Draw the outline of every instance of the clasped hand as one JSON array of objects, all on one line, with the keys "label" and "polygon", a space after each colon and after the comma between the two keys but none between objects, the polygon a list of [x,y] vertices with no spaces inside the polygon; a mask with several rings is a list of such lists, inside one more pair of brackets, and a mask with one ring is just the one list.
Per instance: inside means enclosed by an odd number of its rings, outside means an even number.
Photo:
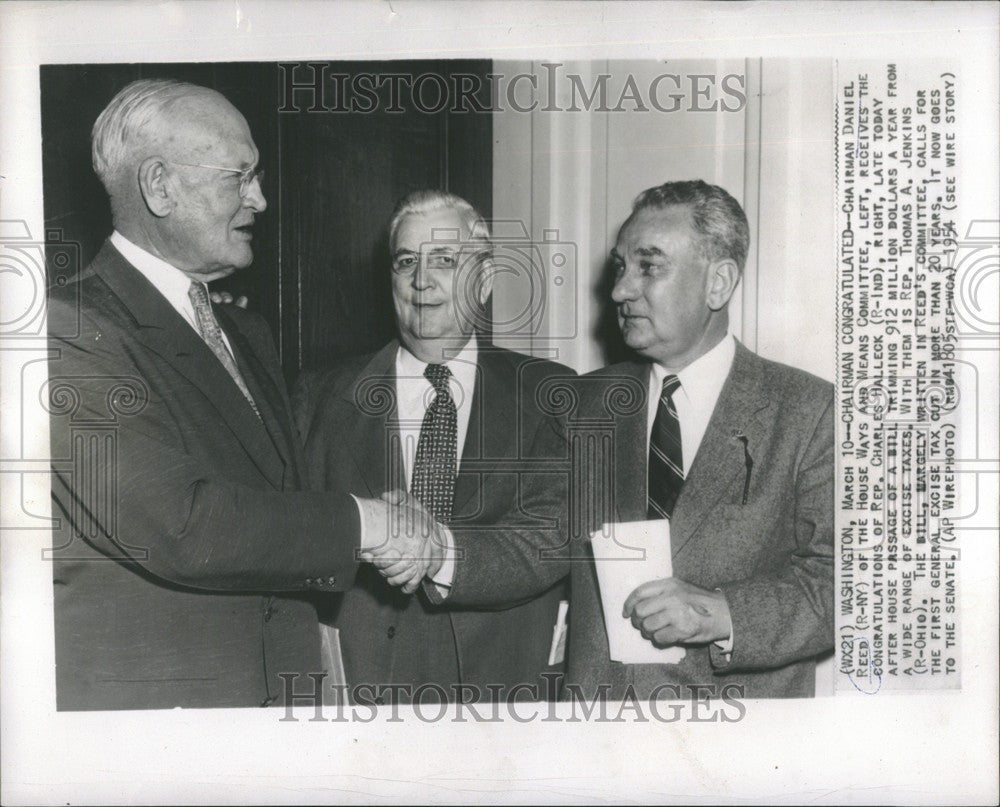
[{"label": "clasped hand", "polygon": [[361,559],[372,564],[390,585],[398,587],[405,593],[413,593],[425,577],[433,577],[441,567],[447,545],[444,529],[423,507],[419,501],[403,491],[395,490],[383,493],[379,500],[360,499],[364,521]]},{"label": "clasped hand", "polygon": [[[432,577],[441,567],[447,545],[444,535],[444,529],[423,507],[419,501],[400,489],[383,493],[380,500],[360,499],[363,516],[365,544],[362,548],[361,559],[373,564],[390,585],[399,587],[407,594],[414,592],[424,577]],[[214,304],[232,304],[245,309],[248,302],[246,295],[236,298],[228,291],[211,291],[210,298]]]},{"label": "clasped hand", "polygon": [[731,615],[725,595],[721,592],[704,589],[676,578],[652,580],[637,587],[628,597],[623,608],[623,618],[631,618],[633,625],[643,636],[657,646],[681,644],[701,644],[728,639],[732,632]]}]

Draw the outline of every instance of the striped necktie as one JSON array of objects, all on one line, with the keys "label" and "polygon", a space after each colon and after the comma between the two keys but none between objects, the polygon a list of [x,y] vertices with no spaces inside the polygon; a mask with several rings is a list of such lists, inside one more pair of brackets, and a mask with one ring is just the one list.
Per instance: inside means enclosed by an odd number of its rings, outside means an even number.
[{"label": "striped necktie", "polygon": [[213,313],[207,289],[204,283],[193,281],[188,292],[189,298],[193,306],[200,335],[230,375],[250,405],[259,420],[260,413],[233,357],[223,339],[221,329]]},{"label": "striped necktie", "polygon": [[650,519],[670,518],[684,481],[683,460],[680,423],[672,396],[680,387],[680,379],[675,375],[668,375],[664,380],[650,438],[648,465],[647,500],[647,514]]}]

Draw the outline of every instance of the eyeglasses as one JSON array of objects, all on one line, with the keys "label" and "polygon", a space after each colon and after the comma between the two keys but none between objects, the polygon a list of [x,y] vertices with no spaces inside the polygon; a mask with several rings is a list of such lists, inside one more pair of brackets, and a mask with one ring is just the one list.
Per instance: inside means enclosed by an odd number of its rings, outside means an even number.
[{"label": "eyeglasses", "polygon": [[[436,270],[446,269],[451,270],[455,269],[458,264],[457,255],[450,253],[434,253],[426,257],[426,265]],[[419,255],[411,254],[404,254],[396,257],[393,261],[393,271],[398,274],[408,274],[415,270],[420,261]]]},{"label": "eyeglasses", "polygon": [[169,161],[175,164],[190,167],[200,167],[237,174],[239,177],[239,193],[241,198],[245,198],[248,195],[250,187],[255,180],[262,185],[264,177],[264,170],[259,168],[240,169],[204,164],[199,164],[176,161]]},{"label": "eyeglasses", "polygon": [[[481,248],[467,247],[455,252],[444,250],[430,253],[425,257],[427,267],[436,270],[455,271],[461,265],[473,260],[478,265],[488,255],[488,251]],[[414,272],[420,262],[420,258],[416,253],[404,252],[394,258],[392,262],[392,271],[398,275],[408,275]]]}]

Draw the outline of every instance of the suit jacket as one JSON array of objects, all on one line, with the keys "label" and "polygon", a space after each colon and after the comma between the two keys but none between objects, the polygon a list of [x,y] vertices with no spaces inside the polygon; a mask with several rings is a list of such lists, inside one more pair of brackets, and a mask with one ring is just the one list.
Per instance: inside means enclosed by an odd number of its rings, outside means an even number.
[{"label": "suit jacket", "polygon": [[282,697],[281,673],[305,673],[320,670],[317,616],[308,592],[337,590],[354,584],[357,507],[347,498],[302,491],[303,471],[281,373],[267,327],[258,316],[228,305],[214,308],[260,414],[260,420],[208,346],[157,290],[107,242],[90,266],[73,281],[49,294],[51,443],[53,456],[55,628],[58,709],[85,709],[260,706]]},{"label": "suit jacket", "polygon": [[[535,394],[548,377],[573,375],[561,365],[481,344],[466,440],[462,451],[454,498],[454,518],[449,522],[459,551],[452,592],[443,602],[432,584],[410,597],[392,588],[369,566],[360,570],[355,587],[332,599],[328,617],[339,628],[348,685],[436,684],[454,699],[454,684],[468,685],[464,699],[553,698],[556,687],[540,679],[541,673],[562,670],[546,666],[566,570],[564,563],[538,569],[541,544],[548,540],[559,543],[559,524],[538,518],[538,513],[552,511],[552,501],[538,507],[535,499],[553,475],[564,484],[566,470],[547,467],[545,458],[565,448]],[[395,403],[395,360],[399,343],[394,340],[373,356],[362,357],[333,370],[302,376],[294,398],[312,481],[318,488],[375,497],[390,488],[406,488],[400,445],[392,438],[397,418]],[[461,595],[465,578],[483,575],[519,580],[527,592],[518,597],[464,606]],[[499,533],[509,529],[532,536],[527,558],[511,556],[500,544]],[[546,494],[561,502],[557,479]],[[539,687],[535,691],[511,689],[521,684]]]},{"label": "suit jacket", "polygon": [[[738,343],[734,361],[674,510],[670,524],[674,576],[707,589],[721,589],[729,601],[735,642],[729,661],[715,645],[687,648],[686,658],[678,665],[627,665],[611,661],[595,569],[587,541],[573,543],[571,592],[569,658],[566,680],[588,699],[597,698],[601,684],[610,686],[606,697],[691,697],[690,685],[707,685],[718,697],[726,683],[742,686],[745,697],[813,696],[815,657],[833,646],[834,625],[833,492],[833,390],[830,384],[801,371],[762,359]],[[628,361],[579,378],[579,408],[570,421],[570,432],[614,424],[612,474],[587,474],[599,515],[590,527],[599,528],[601,520],[646,520],[647,410],[649,364]],[[753,464],[748,473],[744,444]],[[746,504],[742,497],[749,472]]]}]

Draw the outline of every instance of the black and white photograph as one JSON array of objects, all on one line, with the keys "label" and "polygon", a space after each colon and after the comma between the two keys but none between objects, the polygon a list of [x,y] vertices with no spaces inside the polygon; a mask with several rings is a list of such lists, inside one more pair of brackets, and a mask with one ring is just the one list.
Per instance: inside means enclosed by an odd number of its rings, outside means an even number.
[{"label": "black and white photograph", "polygon": [[139,3],[14,3],[3,8],[2,99],[0,182],[3,394],[3,791],[9,803],[703,803],[989,803],[997,798],[997,412],[1000,255],[997,6],[960,3]]}]

